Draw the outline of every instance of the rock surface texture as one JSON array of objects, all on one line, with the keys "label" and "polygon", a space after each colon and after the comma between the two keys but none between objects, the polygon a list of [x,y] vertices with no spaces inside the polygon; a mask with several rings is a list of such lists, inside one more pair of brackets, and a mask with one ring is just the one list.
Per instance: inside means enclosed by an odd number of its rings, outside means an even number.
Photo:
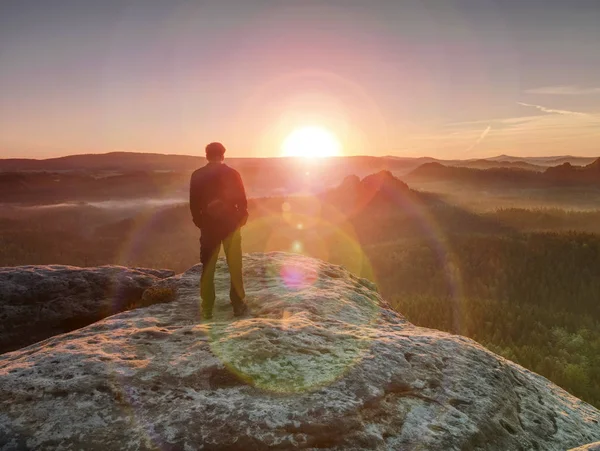
[{"label": "rock surface texture", "polygon": [[140,300],[145,289],[153,285],[162,278],[173,276],[174,272],[149,269],[133,269],[116,266],[85,268],[57,265],[48,266],[28,266],[0,268],[0,353],[17,349],[43,339],[84,326],[124,310],[130,305]]},{"label": "rock surface texture", "polygon": [[600,412],[537,375],[494,354],[469,339],[414,326],[387,307],[370,282],[354,277],[344,269],[301,256],[276,253],[247,255],[244,260],[248,299],[253,316],[234,320],[227,298],[228,280],[224,261],[219,262],[216,279],[218,298],[213,322],[200,322],[198,293],[199,267],[157,283],[161,286],[177,287],[178,299],[172,304],[161,304],[121,313],[84,328],[0,356],[0,450],[42,449],[47,450],[268,450],[272,449],[385,450],[564,450],[600,440]]}]

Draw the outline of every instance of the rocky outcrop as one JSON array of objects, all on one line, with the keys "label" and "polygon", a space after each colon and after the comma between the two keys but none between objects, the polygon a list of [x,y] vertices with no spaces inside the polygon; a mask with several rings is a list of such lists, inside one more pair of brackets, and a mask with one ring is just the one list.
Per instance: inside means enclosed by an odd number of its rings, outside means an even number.
[{"label": "rocky outcrop", "polygon": [[354,277],[344,269],[301,256],[278,253],[245,256],[245,275],[252,316],[234,320],[227,298],[228,284],[224,261],[219,261],[216,279],[218,298],[213,322],[200,322],[198,292],[199,267],[158,283],[159,287],[177,287],[178,299],[172,304],[161,304],[121,313],[79,330],[0,356],[0,449],[244,450],[297,449],[362,450],[563,450],[600,440],[600,412],[539,376],[488,351],[471,339],[413,326],[387,306],[370,282]]},{"label": "rocky outcrop", "polygon": [[161,279],[175,275],[172,271],[137,268],[133,269],[116,266],[85,268],[57,265],[48,266],[28,266],[0,268],[0,353],[20,348],[55,335],[79,328],[121,311],[139,302],[145,289],[151,286]]},{"label": "rocky outcrop", "polygon": [[334,206],[351,217],[361,213],[371,214],[378,208],[388,212],[408,207],[414,200],[414,194],[406,183],[396,177],[387,169],[367,176],[361,180],[355,175],[347,176],[338,187],[323,193],[322,198],[325,202]]},{"label": "rocky outcrop", "polygon": [[600,158],[583,167],[578,166],[574,166],[567,162],[557,166],[548,168],[544,173],[545,177],[554,182],[566,182],[576,184],[587,183],[592,184],[596,184],[600,183]]},{"label": "rocky outcrop", "polygon": [[593,162],[586,166],[584,167],[589,171],[595,171],[596,173],[600,172],[600,157]]}]

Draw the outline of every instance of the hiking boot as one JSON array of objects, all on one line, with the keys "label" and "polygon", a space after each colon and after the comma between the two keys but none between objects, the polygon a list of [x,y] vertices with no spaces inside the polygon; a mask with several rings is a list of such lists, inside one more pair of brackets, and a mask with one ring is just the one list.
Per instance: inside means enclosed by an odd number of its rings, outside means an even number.
[{"label": "hiking boot", "polygon": [[248,308],[247,304],[244,303],[244,304],[234,306],[233,309],[235,318],[236,317],[238,317],[246,315],[248,312]]},{"label": "hiking boot", "polygon": [[204,320],[212,320],[213,316],[213,315],[212,311],[207,311],[202,313],[204,314],[202,315]]}]

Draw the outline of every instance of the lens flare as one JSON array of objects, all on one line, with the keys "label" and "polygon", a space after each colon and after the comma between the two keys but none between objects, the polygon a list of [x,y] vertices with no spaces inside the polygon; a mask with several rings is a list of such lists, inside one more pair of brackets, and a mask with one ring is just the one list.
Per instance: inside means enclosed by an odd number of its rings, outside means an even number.
[{"label": "lens flare", "polygon": [[[262,268],[253,267],[252,272],[246,272],[245,277],[252,290],[248,290],[249,296],[258,296],[264,307],[255,317],[234,321],[218,321],[197,327],[206,328],[211,350],[228,369],[239,378],[262,389],[280,393],[295,393],[315,390],[339,380],[362,360],[370,345],[369,335],[379,318],[379,307],[369,299],[375,293],[364,290],[357,294],[356,289],[338,289],[336,276],[346,281],[353,274],[377,282],[376,274],[346,213],[335,214],[335,208],[317,199],[301,199],[291,198],[268,210],[264,209],[248,223],[243,232],[245,252],[267,252]],[[402,208],[412,217],[433,244],[454,296],[452,300],[455,311],[456,328],[460,330],[461,303],[460,276],[445,239],[434,218],[420,205],[408,197],[395,199],[397,208]],[[345,323],[357,327],[355,331],[343,330],[335,346],[322,356],[314,352],[310,339],[316,328],[323,327],[310,317],[315,314],[330,318],[342,318]],[[123,246],[122,260],[130,260],[135,257],[157,225],[157,214],[151,214],[141,218]],[[320,260],[344,266],[349,272],[344,275],[331,275]],[[270,330],[277,331],[273,335],[289,345],[282,346],[264,341]],[[219,272],[225,271],[225,262],[219,262]],[[300,336],[305,337],[307,343],[298,342]],[[293,254],[280,253],[281,250],[297,252]],[[256,350],[257,343],[266,348]],[[254,258],[252,253],[245,258]],[[200,311],[198,298],[198,316]]]},{"label": "lens flare", "polygon": [[292,243],[292,251],[296,253],[301,253],[303,249],[302,243],[300,241],[296,241]]},{"label": "lens flare", "polygon": [[[213,322],[209,325],[211,350],[237,378],[264,390],[280,393],[295,393],[311,391],[330,384],[341,378],[362,360],[371,343],[368,332],[378,320],[379,307],[371,298],[375,293],[360,289],[360,284],[346,271],[304,256],[278,252],[268,254],[268,258],[261,261],[267,265],[262,276],[268,289],[253,307],[255,317],[235,321]],[[325,328],[321,322],[325,319],[339,318],[335,325]],[[249,287],[248,293],[255,293],[259,282],[255,279]],[[329,338],[323,339],[319,350],[314,347],[321,333]],[[337,277],[332,277],[332,271],[337,271]]]},{"label": "lens flare", "polygon": [[312,285],[317,281],[318,277],[317,271],[312,267],[295,265],[292,262],[282,265],[280,272],[280,276],[286,287],[292,290],[300,290],[308,287]]}]

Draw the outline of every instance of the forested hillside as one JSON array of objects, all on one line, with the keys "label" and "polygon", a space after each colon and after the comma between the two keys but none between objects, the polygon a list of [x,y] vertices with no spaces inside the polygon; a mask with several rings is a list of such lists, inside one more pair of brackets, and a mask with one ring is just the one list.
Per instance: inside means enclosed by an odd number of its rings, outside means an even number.
[{"label": "forested hillside", "polygon": [[[440,196],[416,192],[386,172],[363,180],[350,178],[345,190],[329,193],[321,198],[309,197],[253,199],[250,203],[250,220],[244,231],[244,251],[249,252],[279,250],[304,253],[339,264],[376,282],[385,298],[413,323],[469,336],[502,355],[552,380],[582,399],[600,407],[600,276],[600,239],[597,212],[575,212],[556,209],[473,211],[450,204]],[[49,264],[69,264],[81,266],[116,264],[172,269],[181,272],[198,262],[198,232],[191,222],[187,205],[166,208],[110,209],[81,206],[20,209],[4,209],[0,218],[0,265]]]}]

